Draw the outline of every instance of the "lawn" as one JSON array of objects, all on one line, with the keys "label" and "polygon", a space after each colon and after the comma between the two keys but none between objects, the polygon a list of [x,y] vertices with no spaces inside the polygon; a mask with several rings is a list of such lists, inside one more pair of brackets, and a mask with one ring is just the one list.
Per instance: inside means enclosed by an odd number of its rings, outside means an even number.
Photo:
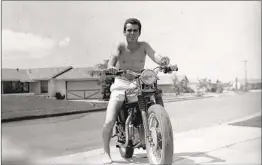
[{"label": "lawn", "polygon": [[104,108],[106,107],[105,103],[95,103],[83,102],[75,101],[59,100],[51,99],[40,96],[28,96],[2,95],[2,100],[1,115],[2,121],[7,120],[5,119],[19,118],[29,116],[41,116],[45,115],[58,114],[66,112],[71,113],[69,112],[85,111]]},{"label": "lawn", "polygon": [[[80,101],[76,101],[58,100],[54,99],[46,98],[42,96],[33,96],[11,95],[2,95],[2,110],[1,114],[2,122],[8,121],[12,121],[14,119],[18,120],[16,119],[33,118],[55,116],[62,113],[63,114],[72,114],[80,112],[85,112],[96,109],[102,109],[106,108],[106,103],[84,102]],[[164,95],[163,98],[164,102],[171,102],[175,101],[184,100],[185,99],[180,99],[175,96]]]}]

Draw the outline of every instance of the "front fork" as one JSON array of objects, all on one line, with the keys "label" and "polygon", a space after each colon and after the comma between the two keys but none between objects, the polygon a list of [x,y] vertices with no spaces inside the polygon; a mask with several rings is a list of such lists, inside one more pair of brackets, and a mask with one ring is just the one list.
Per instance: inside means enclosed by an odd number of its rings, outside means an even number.
[{"label": "front fork", "polygon": [[150,136],[149,136],[150,134],[148,125],[147,112],[146,113],[147,106],[144,96],[140,95],[138,97],[138,102],[139,108],[141,112],[142,120],[143,121],[145,140],[144,138],[145,144],[148,139],[150,142]]},{"label": "front fork", "polygon": [[[153,140],[152,139],[150,135],[149,127],[148,122],[148,116],[147,111],[146,111],[148,107],[147,106],[147,102],[146,104],[145,97],[143,95],[139,95],[138,98],[138,102],[139,108],[141,111],[143,123],[144,129],[145,139],[145,143],[147,139],[150,142],[148,143],[152,143]],[[163,100],[162,97],[162,91],[158,90],[155,95],[155,103],[164,106]]]}]

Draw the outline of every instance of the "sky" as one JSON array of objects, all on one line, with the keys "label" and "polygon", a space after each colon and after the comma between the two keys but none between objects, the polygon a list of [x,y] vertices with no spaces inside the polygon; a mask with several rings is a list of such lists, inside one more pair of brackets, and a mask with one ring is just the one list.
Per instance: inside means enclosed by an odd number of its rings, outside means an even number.
[{"label": "sky", "polygon": [[[148,42],[153,48],[157,52],[164,56],[170,57],[172,64],[177,64],[179,68],[178,74],[183,74],[193,78],[209,78],[213,81],[219,80],[224,81],[230,81],[236,78],[243,79],[245,75],[245,66],[243,61],[247,59],[247,74],[248,78],[261,78],[261,1],[167,1],[163,2],[157,1],[55,1],[29,1],[25,2],[15,1],[4,1],[2,4],[2,68],[35,68],[69,66],[78,67],[89,67],[102,62],[110,57],[112,49],[116,42],[124,39],[123,32],[123,25],[126,19],[133,17],[138,18],[142,24],[142,32],[139,40]],[[154,68],[156,65],[151,59],[147,58],[146,63],[146,68]]]}]

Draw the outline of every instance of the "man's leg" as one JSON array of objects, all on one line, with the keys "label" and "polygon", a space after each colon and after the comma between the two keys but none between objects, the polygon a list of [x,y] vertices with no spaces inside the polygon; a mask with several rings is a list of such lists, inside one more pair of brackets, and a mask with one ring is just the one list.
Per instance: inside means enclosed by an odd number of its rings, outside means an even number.
[{"label": "man's leg", "polygon": [[111,97],[108,104],[106,114],[105,122],[103,127],[103,131],[102,135],[104,147],[105,156],[104,163],[111,163],[112,161],[110,154],[110,148],[109,146],[111,138],[114,125],[116,121],[116,118],[118,114],[119,110],[120,110],[123,103],[123,101],[122,100],[118,100],[112,97]]},{"label": "man's leg", "polygon": [[112,161],[111,157],[110,156],[110,148],[109,146],[111,138],[114,125],[118,114],[121,109],[123,102],[125,98],[125,90],[129,87],[130,83],[129,81],[125,81],[121,80],[116,77],[113,84],[111,85],[110,89],[111,93],[109,102],[107,108],[105,123],[103,127],[103,131],[102,135],[103,139],[105,156],[104,163],[111,163]]}]

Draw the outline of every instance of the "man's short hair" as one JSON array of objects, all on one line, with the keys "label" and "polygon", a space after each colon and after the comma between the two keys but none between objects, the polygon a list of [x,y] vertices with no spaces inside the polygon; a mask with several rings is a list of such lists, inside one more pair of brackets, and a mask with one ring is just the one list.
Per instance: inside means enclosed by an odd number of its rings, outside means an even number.
[{"label": "man's short hair", "polygon": [[126,25],[129,24],[133,24],[138,25],[139,29],[139,33],[141,33],[141,27],[142,27],[141,23],[138,19],[134,18],[130,18],[126,20],[124,24],[124,33],[126,30]]}]

